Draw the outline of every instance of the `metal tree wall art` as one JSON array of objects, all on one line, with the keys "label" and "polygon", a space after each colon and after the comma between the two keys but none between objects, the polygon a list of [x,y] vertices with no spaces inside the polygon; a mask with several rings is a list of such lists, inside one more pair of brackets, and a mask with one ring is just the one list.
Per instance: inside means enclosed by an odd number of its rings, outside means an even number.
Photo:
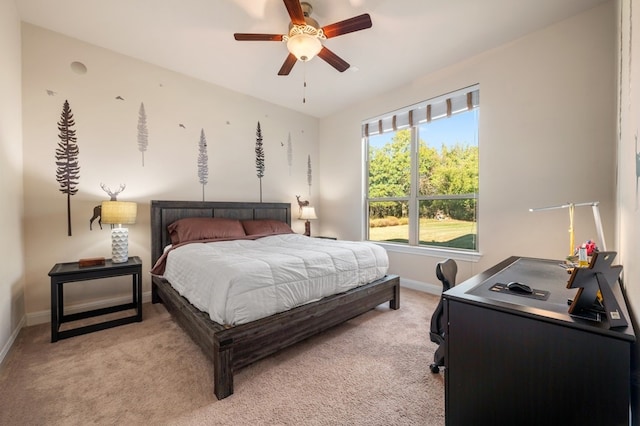
[{"label": "metal tree wall art", "polygon": [[201,129],[201,133],[199,143],[198,168],[198,173],[199,181],[202,186],[202,201],[205,201],[205,186],[208,182],[208,163],[207,144],[205,134],[203,129]]},{"label": "metal tree wall art", "polygon": [[141,103],[139,110],[138,125],[137,124],[138,138],[137,136],[138,149],[142,155],[142,165],[144,168],[144,152],[146,152],[148,144],[148,136],[147,121],[146,112],[144,107],[144,103]]},{"label": "metal tree wall art", "polygon": [[67,214],[68,236],[72,236],[71,220],[70,197],[76,195],[80,169],[78,160],[79,150],[77,145],[76,132],[73,128],[75,123],[71,109],[67,100],[65,100],[62,111],[60,121],[58,122],[59,138],[58,146],[55,152],[56,166],[56,179],[61,187],[59,189],[62,193],[67,195]]},{"label": "metal tree wall art", "polygon": [[307,168],[307,181],[309,189],[309,195],[311,195],[312,176],[311,161],[310,155],[308,155]]},{"label": "metal tree wall art", "polygon": [[291,176],[293,159],[293,148],[291,139],[291,135],[289,132],[288,136],[287,147],[287,161],[289,168],[289,176]]},{"label": "metal tree wall art", "polygon": [[259,120],[257,124],[256,135],[256,143],[255,147],[256,161],[256,169],[260,184],[260,202],[262,202],[262,179],[264,176],[265,167],[264,158],[263,139]]}]

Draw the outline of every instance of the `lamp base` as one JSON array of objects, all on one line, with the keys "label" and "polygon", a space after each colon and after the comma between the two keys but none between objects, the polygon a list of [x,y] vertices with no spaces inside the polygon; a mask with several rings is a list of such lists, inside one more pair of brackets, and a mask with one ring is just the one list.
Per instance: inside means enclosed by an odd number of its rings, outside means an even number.
[{"label": "lamp base", "polygon": [[111,232],[112,242],[112,263],[122,263],[127,262],[128,258],[128,228],[113,228]]},{"label": "lamp base", "polygon": [[305,223],[305,234],[303,235],[310,236],[310,222],[308,219]]}]

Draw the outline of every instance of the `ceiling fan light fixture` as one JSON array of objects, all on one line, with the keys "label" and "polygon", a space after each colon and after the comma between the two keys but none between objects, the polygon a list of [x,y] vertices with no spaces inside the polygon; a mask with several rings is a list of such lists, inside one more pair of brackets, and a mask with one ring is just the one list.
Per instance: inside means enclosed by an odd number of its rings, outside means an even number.
[{"label": "ceiling fan light fixture", "polygon": [[288,54],[278,73],[281,77],[288,75],[298,60],[305,62],[317,56],[323,60],[338,71],[343,72],[350,68],[349,64],[322,44],[322,40],[366,29],[372,26],[371,16],[367,13],[321,27],[315,19],[311,17],[312,7],[308,2],[297,0],[283,0],[285,6],[290,19],[288,34],[273,34],[235,33],[234,38],[239,41],[279,41],[287,43]]},{"label": "ceiling fan light fixture", "polygon": [[301,34],[296,34],[288,38],[287,43],[287,48],[291,54],[293,54],[298,59],[302,61],[309,61],[319,53],[323,46],[317,36],[303,33]]}]

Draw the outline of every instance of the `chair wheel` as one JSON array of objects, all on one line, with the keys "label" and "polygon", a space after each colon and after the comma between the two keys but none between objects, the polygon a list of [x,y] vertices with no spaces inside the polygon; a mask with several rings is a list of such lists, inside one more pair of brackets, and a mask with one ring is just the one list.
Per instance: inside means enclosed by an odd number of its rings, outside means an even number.
[{"label": "chair wheel", "polygon": [[435,374],[439,373],[439,366],[436,364],[431,364],[430,367],[431,372]]}]

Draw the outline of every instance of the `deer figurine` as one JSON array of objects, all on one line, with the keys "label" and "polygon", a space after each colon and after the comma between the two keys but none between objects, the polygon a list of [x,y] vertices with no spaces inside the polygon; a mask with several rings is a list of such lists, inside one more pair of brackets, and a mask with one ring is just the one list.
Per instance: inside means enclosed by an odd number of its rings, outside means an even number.
[{"label": "deer figurine", "polygon": [[[117,201],[117,195],[123,191],[126,187],[126,184],[120,184],[120,187],[115,191],[113,191],[103,183],[100,183],[101,188],[110,196],[110,201]],[[92,230],[92,224],[96,218],[97,220],[101,230],[102,229],[101,222],[101,205],[98,205],[93,208],[93,215],[90,221],[90,230]]]},{"label": "deer figurine", "polygon": [[93,215],[91,219],[90,220],[90,230],[92,230],[92,224],[95,219],[98,219],[98,223],[100,227],[100,229],[102,229],[101,222],[101,205],[98,205],[93,208]]},{"label": "deer figurine", "polygon": [[308,200],[300,200],[300,195],[296,195],[297,200],[299,207],[299,213],[303,212],[302,211],[302,208],[308,206],[310,204]]}]

